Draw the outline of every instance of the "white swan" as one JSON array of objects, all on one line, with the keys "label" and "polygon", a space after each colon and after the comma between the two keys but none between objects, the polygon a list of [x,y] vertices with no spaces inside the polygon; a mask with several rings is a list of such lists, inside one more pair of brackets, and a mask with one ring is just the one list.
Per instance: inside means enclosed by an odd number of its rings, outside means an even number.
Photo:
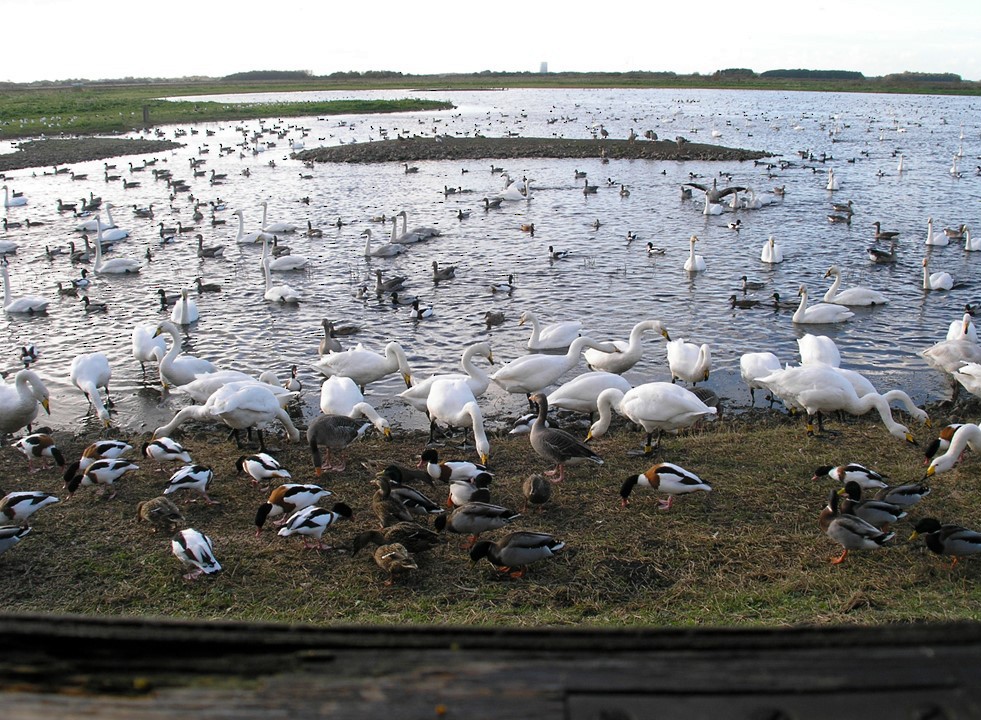
[{"label": "white swan", "polygon": [[833,168],[829,168],[828,173],[828,181],[826,185],[826,190],[831,191],[835,191],[840,189],[840,184],[838,180],[835,176]]},{"label": "white swan", "polygon": [[801,298],[799,306],[792,316],[792,322],[799,324],[823,324],[843,322],[854,316],[854,313],[849,310],[845,306],[821,302],[807,308],[807,293],[805,285],[801,285],[798,294]]},{"label": "white swan", "polygon": [[270,259],[268,256],[264,256],[261,261],[264,275],[264,299],[268,301],[287,304],[294,304],[299,303],[302,299],[302,295],[296,290],[286,283],[273,285],[269,265]]},{"label": "white swan", "polygon": [[965,363],[981,363],[981,347],[975,342],[966,337],[961,337],[956,339],[941,341],[918,353],[931,367],[951,376]]},{"label": "white swan", "polygon": [[889,299],[880,292],[861,286],[852,287],[839,292],[839,288],[841,284],[841,274],[838,266],[830,266],[824,277],[834,277],[833,283],[824,296],[824,302],[847,306],[871,306],[887,304]]},{"label": "white swan", "polygon": [[518,201],[531,199],[530,188],[530,180],[526,179],[520,183],[517,181],[509,182],[503,191],[494,196],[506,201]]},{"label": "white swan", "polygon": [[851,383],[837,369],[823,365],[806,365],[777,371],[759,380],[788,406],[805,410],[807,414],[807,429],[809,434],[813,433],[812,419],[817,413],[841,410],[853,415],[863,415],[873,409],[877,410],[883,423],[891,434],[898,439],[913,443],[913,437],[907,428],[893,420],[888,402],[882,395],[871,393],[859,397]]},{"label": "white swan", "polygon": [[632,388],[631,384],[619,374],[605,371],[591,371],[579,375],[548,394],[547,401],[550,408],[561,408],[590,415],[598,411],[597,401],[600,394],[607,389],[614,388],[626,393]]},{"label": "white swan", "polygon": [[154,335],[168,334],[172,341],[171,347],[161,359],[158,365],[159,376],[164,387],[184,385],[194,381],[197,375],[211,373],[217,371],[216,366],[206,360],[190,355],[179,355],[181,348],[181,341],[178,329],[174,324],[168,321],[164,321],[159,324]]},{"label": "white swan", "polygon": [[428,396],[434,382],[441,379],[465,379],[475,397],[479,397],[485,393],[490,383],[490,378],[487,372],[473,363],[473,357],[478,355],[486,358],[493,364],[493,355],[489,344],[481,342],[467,347],[462,354],[461,365],[466,374],[455,373],[435,374],[417,383],[400,393],[400,397],[413,407],[422,412],[426,412],[426,404]]},{"label": "white swan", "polygon": [[772,234],[763,246],[761,252],[761,262],[772,264],[780,263],[784,261],[784,255],[781,247],[776,242]]},{"label": "white swan", "polygon": [[966,312],[961,320],[955,320],[950,323],[946,337],[947,340],[952,340],[960,338],[966,338],[976,343],[978,339],[977,331],[971,314]]},{"label": "white swan", "polygon": [[941,247],[949,245],[949,239],[944,232],[933,233],[933,226],[932,217],[929,217],[927,223],[927,235],[924,243],[929,246],[937,246]]},{"label": "white swan", "polygon": [[309,259],[302,255],[294,254],[284,255],[274,258],[270,256],[267,239],[263,238],[263,249],[261,258],[267,261],[269,270],[275,272],[283,272],[304,269],[309,263]]},{"label": "white swan", "polygon": [[557,380],[576,365],[584,348],[590,347],[609,352],[615,351],[615,346],[609,343],[600,343],[588,337],[578,337],[570,345],[566,355],[532,354],[517,358],[504,365],[491,376],[491,380],[510,393],[522,393],[528,395],[543,389]]},{"label": "white swan", "polygon": [[702,214],[705,215],[721,215],[724,211],[723,205],[719,203],[715,203],[710,200],[709,193],[705,193],[704,204]]},{"label": "white swan", "polygon": [[[75,231],[82,232],[95,232],[98,228],[98,222],[97,217],[92,217],[74,226]],[[107,203],[106,208],[106,221],[102,223],[103,232],[117,227],[111,214],[111,209],[112,205]]]},{"label": "white swan", "polygon": [[956,430],[951,438],[949,446],[945,453],[934,458],[925,472],[927,477],[952,469],[960,459],[967,447],[976,452],[981,450],[981,427],[975,424],[965,423]]},{"label": "white swan", "polygon": [[683,339],[666,342],[668,364],[672,377],[672,383],[678,379],[695,384],[708,379],[711,367],[711,352],[709,344],[696,345]]},{"label": "white swan", "polygon": [[[417,237],[421,240],[425,240],[440,235],[440,231],[436,228],[431,226],[418,226],[407,232],[407,214],[405,210],[398,212],[398,216],[402,217],[402,237],[413,235]],[[401,240],[399,242],[405,242]]]},{"label": "white swan", "polygon": [[372,233],[370,229],[366,229],[361,233],[361,237],[366,237],[364,252],[364,257],[393,257],[407,251],[406,245],[392,242],[386,243],[376,248],[371,248],[371,243]]},{"label": "white swan", "polygon": [[359,343],[354,349],[327,354],[311,366],[326,376],[338,375],[349,377],[363,389],[366,385],[395,372],[400,372],[407,387],[411,387],[411,371],[403,349],[397,342],[393,341],[386,346],[384,356],[366,349]]},{"label": "white swan", "polygon": [[584,353],[584,358],[591,369],[620,374],[630,369],[640,360],[643,352],[642,339],[645,332],[655,330],[666,340],[670,340],[667,330],[659,320],[646,320],[633,325],[628,342],[616,340],[609,341],[618,349],[618,353],[606,353],[593,349],[587,349]]},{"label": "white swan", "polygon": [[928,267],[928,258],[922,259],[923,275],[923,282],[922,286],[923,290],[933,290],[946,291],[951,289],[955,283],[951,274],[945,271],[941,271],[930,273]]},{"label": "white swan", "polygon": [[697,239],[696,235],[691,235],[690,240],[690,254],[684,265],[684,270],[689,273],[698,272],[706,271],[706,264],[704,258],[700,255],[696,254],[694,250]]},{"label": "white swan", "polygon": [[244,215],[243,210],[239,209],[231,213],[239,217],[239,224],[238,233],[236,239],[236,243],[241,244],[253,244],[265,240],[272,240],[273,235],[262,232],[252,233],[245,233],[244,226]]},{"label": "white swan", "polygon": [[[407,221],[405,212],[401,212],[391,218],[392,224],[392,229],[390,239],[390,244],[395,245],[407,245],[421,242],[424,238],[412,232],[407,232]],[[402,233],[398,232],[398,219],[400,215],[403,219],[402,226]]]},{"label": "white swan", "polygon": [[5,199],[4,202],[4,207],[7,208],[21,206],[25,206],[27,203],[27,198],[23,196],[11,196],[8,189],[8,185],[4,184],[3,187]]},{"label": "white swan", "polygon": [[759,379],[783,368],[779,359],[773,352],[751,352],[740,355],[740,375],[749,388],[751,395],[751,401],[755,406],[755,389],[767,389]]},{"label": "white swan", "polygon": [[[130,236],[130,231],[119,228],[114,221],[111,214],[111,210],[114,206],[110,203],[106,203],[105,207],[108,223],[102,226],[102,243],[112,243],[120,241]],[[99,217],[97,217],[91,230],[98,230]]]},{"label": "white swan", "polygon": [[150,325],[136,324],[132,330],[131,346],[133,357],[139,362],[145,374],[145,363],[150,362],[158,364],[166,352],[166,343],[163,337],[155,336],[156,325]]},{"label": "white swan", "polygon": [[527,343],[527,348],[531,350],[539,350],[567,348],[581,333],[582,325],[581,321],[563,321],[541,326],[535,314],[531,311],[525,310],[519,318],[519,327],[529,322],[532,326],[532,334]]},{"label": "white swan", "polygon": [[107,401],[109,396],[108,384],[111,378],[111,370],[108,359],[103,353],[91,353],[77,356],[72,361],[70,371],[70,381],[85,394],[105,427],[110,427],[110,415],[101,398],[99,387],[106,390]]},{"label": "white swan", "polygon": [[128,258],[113,258],[104,262],[102,254],[103,232],[100,215],[96,216],[98,234],[95,245],[95,262],[93,268],[96,273],[103,274],[131,274],[140,273],[141,265],[138,261]]},{"label": "white swan", "polygon": [[969,228],[964,225],[964,250],[969,252],[976,251],[981,251],[981,237],[972,239]]},{"label": "white swan", "polygon": [[8,264],[6,257],[2,257],[0,261],[0,275],[2,275],[3,289],[3,308],[5,312],[15,314],[33,314],[46,312],[50,300],[40,296],[25,295],[19,296],[12,296],[10,288],[10,282],[7,268]]},{"label": "white swan", "polygon": [[466,381],[462,379],[447,379],[443,378],[434,382],[429,394],[426,407],[433,427],[439,420],[452,427],[472,427],[476,448],[482,464],[486,464],[490,454],[490,445],[484,428],[482,415],[478,403]]},{"label": "white swan", "polygon": [[824,335],[815,335],[808,333],[797,340],[798,347],[802,365],[810,365],[819,364],[834,367],[839,367],[841,362],[840,352],[834,340]]},{"label": "white swan", "polygon": [[976,396],[981,397],[981,364],[977,363],[966,363],[952,373],[955,380],[961,384],[967,391]]},{"label": "white swan", "polygon": [[288,234],[296,232],[297,226],[293,224],[284,222],[276,222],[267,224],[267,201],[262,201],[263,213],[261,228],[263,233],[272,234]]},{"label": "white swan", "polygon": [[40,377],[33,370],[23,369],[16,373],[13,384],[0,382],[0,435],[11,434],[31,424],[38,414],[38,404],[50,413],[48,392]]},{"label": "white swan", "polygon": [[347,377],[336,375],[327,378],[321,386],[320,407],[324,415],[342,415],[354,419],[365,417],[374,425],[377,430],[387,437],[391,435],[390,423],[386,418],[382,417],[370,403],[366,402],[363,394],[353,380]]},{"label": "white swan", "polygon": [[190,324],[197,321],[200,315],[196,302],[188,297],[188,291],[186,288],[181,290],[181,298],[180,302],[176,303],[170,315],[170,321],[178,325],[183,325]]},{"label": "white swan", "polygon": [[654,432],[658,431],[658,445],[662,431],[672,432],[689,427],[701,419],[716,415],[718,409],[707,406],[692,392],[679,386],[664,382],[652,382],[637,386],[625,393],[615,388],[602,391],[597,400],[599,417],[592,425],[587,436],[587,440],[601,436],[607,432],[612,418],[613,409],[636,424],[641,425],[647,433],[644,451],[648,456],[654,452],[652,441]]},{"label": "white swan", "polygon": [[281,406],[285,408],[288,404],[299,396],[298,392],[291,391],[275,382],[270,383],[261,376],[258,379],[244,372],[231,370],[218,370],[211,373],[200,374],[191,382],[174,388],[177,392],[186,394],[197,403],[205,403],[210,396],[225,385],[233,383],[247,384],[252,383],[261,384],[267,387],[276,396]]},{"label": "white swan", "polygon": [[898,401],[910,415],[920,422],[927,422],[929,418],[928,413],[922,409],[918,408],[907,393],[899,389],[895,389],[882,393],[863,375],[857,371],[851,369],[838,367],[833,368],[850,383],[858,396],[862,397],[870,393],[880,394],[888,402]]}]

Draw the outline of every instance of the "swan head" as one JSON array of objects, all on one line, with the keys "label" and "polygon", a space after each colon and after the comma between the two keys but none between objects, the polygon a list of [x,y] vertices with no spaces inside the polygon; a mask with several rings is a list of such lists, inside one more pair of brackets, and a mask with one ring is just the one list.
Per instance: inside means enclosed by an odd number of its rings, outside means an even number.
[{"label": "swan head", "polygon": [[690,245],[694,245],[698,240],[697,236],[693,234],[690,238]]},{"label": "swan head", "polygon": [[803,284],[799,286],[798,294],[797,292],[798,297],[805,297],[806,299],[807,293],[806,287]]},{"label": "swan head", "polygon": [[826,278],[834,276],[839,273],[839,269],[835,266],[831,266],[826,272],[824,276]]}]

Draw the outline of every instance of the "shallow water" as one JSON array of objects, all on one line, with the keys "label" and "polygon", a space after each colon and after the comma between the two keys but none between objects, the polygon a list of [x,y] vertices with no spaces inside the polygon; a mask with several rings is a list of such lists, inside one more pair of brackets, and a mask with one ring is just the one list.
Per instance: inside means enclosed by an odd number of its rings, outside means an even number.
[{"label": "shallow water", "polygon": [[[295,363],[305,388],[303,410],[308,419],[318,412],[320,374],[314,371],[322,317],[363,328],[353,340],[379,352],[390,339],[402,343],[415,374],[456,370],[465,346],[489,338],[498,364],[523,354],[530,329],[516,325],[522,310],[532,309],[543,322],[580,318],[587,334],[602,339],[626,339],[635,321],[661,318],[673,336],[713,344],[713,371],[708,384],[738,408],[750,402],[737,371],[741,353],[771,349],[785,362],[796,362],[796,339],[807,330],[834,336],[846,366],[865,372],[881,390],[903,387],[920,403],[943,397],[945,382],[915,354],[946,335],[947,327],[977,295],[977,258],[957,244],[930,251],[931,270],[947,270],[964,285],[946,293],[920,290],[927,216],[933,216],[935,229],[974,221],[977,212],[978,98],[663,90],[511,90],[494,92],[423,93],[456,104],[451,112],[319,118],[162,128],[168,138],[185,129],[184,148],[166,154],[117,158],[117,174],[143,182],[137,189],[103,181],[102,161],[75,165],[87,182],[26,170],[7,174],[6,184],[28,195],[29,205],[6,212],[11,221],[43,221],[46,225],[0,234],[21,244],[9,267],[15,294],[43,294],[53,300],[46,317],[0,316],[2,368],[17,369],[20,346],[33,342],[43,355],[35,366],[53,396],[50,424],[59,428],[96,427],[84,397],[67,381],[71,359],[81,352],[104,351],[112,361],[116,424],[127,430],[149,430],[165,422],[187,399],[162,395],[153,370],[144,379],[129,350],[133,325],[164,320],[155,290],[175,292],[199,277],[224,284],[224,292],[197,297],[202,319],[186,329],[187,349],[224,367],[256,373],[273,368],[284,380]],[[502,180],[485,161],[418,162],[419,173],[405,174],[401,165],[318,165],[310,169],[289,158],[291,140],[311,147],[407,134],[502,135],[589,137],[601,124],[615,139],[652,129],[664,139],[682,135],[694,141],[765,150],[795,164],[783,170],[745,163],[555,160],[494,161],[516,178],[531,177],[533,198],[485,213],[481,199],[502,189]],[[49,261],[44,249],[79,240],[74,217],[57,213],[57,197],[71,202],[91,192],[116,206],[115,222],[132,233],[112,255],[152,259],[137,277],[99,276],[87,292],[94,300],[109,302],[108,315],[87,315],[78,301],[58,297],[54,283],[79,274],[63,255]],[[835,262],[843,269],[843,286],[866,285],[885,292],[892,302],[836,326],[794,326],[790,310],[730,310],[728,300],[744,274],[768,284],[755,296],[764,299],[775,290],[789,300],[805,282],[814,303],[830,285],[823,273]],[[244,209],[247,231],[258,230],[263,199],[269,203],[269,219],[324,228],[323,238],[287,237],[293,252],[311,258],[307,269],[281,276],[307,299],[297,310],[264,302],[258,246],[236,244],[237,221],[231,210]],[[704,216],[699,192],[683,201],[678,187],[696,173],[698,182],[730,184],[719,172],[761,194],[785,185],[786,196],[759,210]],[[377,243],[392,229],[370,219],[406,210],[409,226],[434,225],[442,235],[394,259],[364,259],[362,230],[372,228]],[[435,318],[419,322],[384,300],[354,298],[354,291],[378,270],[410,277],[409,291],[435,307]],[[171,201],[165,183],[128,168],[153,159],[190,183],[197,200],[224,200],[226,225],[192,222],[193,203],[185,193]],[[368,399],[402,427],[425,427],[425,418],[397,398],[402,383],[397,374],[368,387]],[[662,340],[648,333],[643,360],[625,375],[633,384],[669,378]],[[872,265],[866,255],[875,219],[902,233],[895,266]],[[157,223],[176,224],[198,224],[207,245],[226,244],[224,258],[198,259],[192,233],[161,247]],[[525,401],[492,387],[482,402],[486,415],[519,414]],[[759,262],[760,249],[771,233],[783,247],[788,261],[772,268]],[[682,270],[693,232],[708,270],[691,277]],[[855,213],[851,226],[828,223],[831,202],[854,201]],[[229,178],[219,186],[191,174],[192,157]],[[456,279],[433,286],[432,261],[459,266]],[[514,275],[517,288],[510,296],[491,295],[488,285]],[[316,97],[402,97],[402,91],[320,94]],[[482,318],[491,309],[505,312],[506,323],[487,332]],[[600,191],[585,197],[574,171],[583,169]],[[154,221],[136,219],[131,207],[154,204]],[[834,156],[825,163],[804,163],[797,150]],[[573,252],[565,261],[549,261],[548,245]],[[219,151],[274,127],[234,154]],[[842,183],[837,193],[825,190],[829,166]],[[663,256],[648,258],[646,242],[667,248]],[[963,178],[948,172],[957,151]],[[738,234],[726,226],[737,217],[743,222]],[[459,209],[473,210],[468,220],[457,220]],[[273,95],[218,100],[281,99]],[[902,152],[905,171],[899,175],[897,152]],[[534,238],[519,228],[534,222]],[[464,191],[444,196],[447,185]]]}]

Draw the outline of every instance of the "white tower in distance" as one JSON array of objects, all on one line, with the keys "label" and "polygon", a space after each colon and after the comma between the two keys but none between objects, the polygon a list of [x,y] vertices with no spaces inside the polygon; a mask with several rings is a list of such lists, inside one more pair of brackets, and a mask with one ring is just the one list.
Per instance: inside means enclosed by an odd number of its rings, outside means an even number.
[{"label": "white tower in distance", "polygon": [[548,72],[548,63],[546,62],[541,62],[540,67],[540,74],[547,74]]}]

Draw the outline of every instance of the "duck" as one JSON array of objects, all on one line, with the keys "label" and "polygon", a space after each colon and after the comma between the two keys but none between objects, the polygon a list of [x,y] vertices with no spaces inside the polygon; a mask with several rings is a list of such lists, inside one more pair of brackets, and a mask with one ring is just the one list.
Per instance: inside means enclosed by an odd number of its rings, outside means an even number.
[{"label": "duck", "polygon": [[934,233],[932,217],[929,217],[927,223],[927,234],[924,245],[942,247],[949,245],[950,237],[944,233]]},{"label": "duck", "polygon": [[34,370],[24,369],[15,374],[13,383],[0,383],[0,435],[13,433],[25,427],[29,429],[37,415],[39,406],[50,414],[49,394],[44,382]]},{"label": "duck", "polygon": [[730,307],[733,309],[750,309],[758,307],[761,305],[761,301],[753,299],[739,298],[734,294],[729,296]]},{"label": "duck", "polygon": [[799,288],[798,295],[800,299],[799,305],[792,317],[792,322],[796,324],[826,324],[844,322],[854,316],[853,312],[849,310],[846,306],[828,303],[817,303],[809,307],[807,305],[807,288],[802,284]]},{"label": "duck", "polygon": [[492,381],[510,393],[523,393],[527,395],[541,390],[553,383],[576,365],[584,348],[589,347],[608,352],[616,352],[616,347],[610,343],[599,343],[589,337],[577,337],[569,346],[568,351],[563,355],[532,354],[519,357],[507,363],[490,376]]},{"label": "duck", "polygon": [[490,486],[494,477],[489,473],[482,473],[471,479],[457,480],[450,483],[447,501],[447,507],[458,507],[471,501],[490,502]]},{"label": "duck", "polygon": [[884,250],[880,248],[872,247],[867,248],[868,256],[871,262],[879,264],[890,264],[896,262],[897,257],[896,252],[896,241],[891,239],[889,250]]},{"label": "duck", "polygon": [[[643,454],[648,457],[655,453],[660,444],[661,434],[665,431],[672,432],[692,426],[701,419],[714,417],[718,412],[717,408],[708,406],[691,391],[668,382],[653,382],[640,385],[625,393],[615,388],[602,392],[597,399],[599,417],[591,426],[587,435],[587,441],[604,435],[608,430],[614,409],[620,414],[642,427],[647,433]],[[653,442],[654,431],[658,432],[657,443]]]},{"label": "duck", "polygon": [[515,287],[513,274],[509,274],[506,283],[490,283],[490,289],[491,293],[502,293],[510,295],[513,291]]},{"label": "duck", "polygon": [[966,448],[975,451],[981,450],[981,428],[977,424],[963,423],[952,435],[947,449],[942,455],[938,455],[931,460],[925,474],[927,478],[952,469],[960,460]]},{"label": "duck", "polygon": [[873,496],[877,500],[884,501],[903,508],[908,508],[913,506],[920,502],[923,498],[930,494],[931,490],[928,486],[922,483],[909,483],[897,486],[888,486],[878,489]]},{"label": "duck", "polygon": [[[51,458],[59,466],[65,466],[65,461],[63,455],[55,444],[54,439],[47,433],[33,433],[20,438],[11,446],[20,451],[27,459],[29,472],[36,472],[32,461],[36,458]],[[45,469],[46,465],[42,465],[40,469]]]},{"label": "duck", "polygon": [[159,464],[165,462],[181,462],[185,464],[193,464],[190,453],[178,442],[167,436],[163,436],[144,442],[141,447],[141,454],[146,457],[155,461]]},{"label": "duck", "polygon": [[36,512],[45,507],[60,502],[60,498],[55,495],[41,491],[20,491],[6,494],[0,501],[0,524],[5,525],[15,524],[27,528],[29,520]]},{"label": "duck", "polygon": [[456,266],[440,266],[437,260],[432,262],[433,276],[433,280],[437,283],[442,280],[447,280],[455,278]]},{"label": "duck", "polygon": [[388,483],[390,496],[399,502],[413,515],[438,515],[444,512],[440,505],[431,499],[419,490],[402,482],[403,478],[401,469],[396,464],[390,464],[376,477],[382,480],[381,484]]},{"label": "duck", "polygon": [[433,382],[427,397],[426,406],[430,419],[430,442],[433,442],[436,425],[441,421],[452,427],[471,427],[477,452],[483,464],[487,463],[490,453],[490,444],[484,428],[483,417],[475,396],[469,386],[467,379],[457,378],[441,378]]},{"label": "duck", "polygon": [[763,289],[767,284],[765,281],[751,280],[745,274],[739,278],[741,284],[740,288],[744,295],[750,291],[753,291]]},{"label": "duck", "polygon": [[434,521],[434,527],[439,532],[450,532],[463,535],[469,535],[468,546],[472,547],[482,533],[491,531],[504,527],[519,518],[520,514],[503,506],[481,502],[470,502],[456,508],[449,513],[437,516]]},{"label": "duck", "polygon": [[834,277],[833,283],[824,296],[824,302],[834,304],[846,306],[874,306],[887,304],[889,300],[884,294],[869,288],[858,286],[839,291],[841,283],[841,273],[838,267],[833,265],[825,273],[825,278]]},{"label": "duck", "polygon": [[537,317],[531,310],[525,310],[519,318],[519,327],[529,323],[532,327],[532,334],[527,343],[527,348],[531,350],[545,350],[567,348],[581,334],[582,326],[581,321],[561,321],[542,326]]},{"label": "duck", "polygon": [[373,553],[373,558],[377,566],[389,574],[384,583],[386,587],[394,584],[396,575],[402,575],[418,569],[418,565],[408,550],[402,543],[385,543],[377,546]]},{"label": "duck", "polygon": [[923,277],[922,289],[928,291],[932,290],[937,291],[947,291],[953,288],[954,284],[954,280],[951,274],[945,271],[941,271],[930,273],[928,267],[928,258],[922,259]]},{"label": "duck", "polygon": [[659,256],[666,254],[666,249],[662,247],[656,246],[651,242],[649,241],[646,246],[646,252],[649,257]]},{"label": "duck", "polygon": [[10,314],[40,314],[45,313],[51,301],[44,297],[32,295],[13,296],[11,293],[7,259],[5,255],[0,260],[0,274],[2,274],[3,288],[3,310]]},{"label": "duck", "polygon": [[97,302],[92,300],[87,295],[83,295],[81,301],[84,306],[84,312],[88,314],[100,313],[104,313],[108,312],[108,304],[105,302]]},{"label": "duck", "polygon": [[418,467],[424,468],[429,478],[440,481],[447,484],[461,480],[469,481],[481,475],[489,474],[489,468],[485,465],[461,460],[440,462],[437,450],[433,448],[427,448],[421,455]]},{"label": "duck", "polygon": [[[342,451],[355,440],[363,436],[373,424],[340,415],[330,415],[322,414],[309,424],[307,431],[307,437],[312,457],[316,476],[322,475],[323,470],[343,471],[346,466]],[[325,460],[321,456],[321,447],[325,450]],[[336,457],[336,461],[331,461],[332,452]]]},{"label": "duck", "polygon": [[668,366],[672,377],[672,383],[679,379],[694,385],[698,382],[707,380],[711,369],[711,352],[709,344],[696,345],[683,339],[666,342]]},{"label": "duck", "polygon": [[648,487],[654,491],[669,495],[667,500],[658,499],[658,509],[665,510],[671,509],[675,496],[698,491],[710,492],[712,488],[693,473],[677,465],[667,462],[657,463],[641,474],[627,476],[620,489],[621,506],[625,508],[629,505],[629,497],[635,487]]},{"label": "duck", "polygon": [[838,490],[839,495],[845,496],[840,505],[842,513],[854,515],[874,526],[881,529],[886,529],[894,523],[906,517],[907,513],[902,507],[881,499],[873,498],[862,500],[862,487],[855,481],[848,481],[844,487]]},{"label": "duck", "polygon": [[[104,353],[89,353],[76,356],[71,363],[70,374],[70,381],[87,396],[90,404],[95,410],[99,419],[107,429],[110,425],[110,414],[105,404],[111,404],[109,397],[108,385],[112,374],[108,359]],[[99,389],[105,389],[107,401],[103,404]]]},{"label": "duck", "polygon": [[68,466],[64,475],[70,499],[80,486],[100,486],[100,497],[110,500],[116,497],[115,482],[121,478],[128,472],[139,470],[138,466],[123,458],[99,460],[89,465],[83,470],[79,470],[79,464],[75,462]]},{"label": "duck", "polygon": [[546,477],[538,473],[533,473],[528,475],[522,483],[522,496],[524,499],[523,513],[528,511],[529,506],[534,506],[540,513],[553,495],[552,484]]},{"label": "duck", "polygon": [[690,244],[690,254],[684,265],[684,271],[691,273],[702,272],[706,270],[706,264],[704,258],[694,252],[695,244],[699,239],[694,235],[691,235],[689,242]]},{"label": "duck", "polygon": [[163,495],[137,504],[137,520],[143,522],[148,522],[152,527],[152,532],[161,531],[169,536],[173,535],[186,519],[177,506],[168,498]]},{"label": "duck", "polygon": [[547,402],[550,408],[559,408],[589,415],[592,422],[594,413],[598,412],[597,401],[600,393],[609,388],[616,388],[625,393],[631,389],[632,385],[621,375],[605,371],[592,371],[578,375],[547,395]]},{"label": "duck", "polygon": [[510,533],[496,542],[486,541],[477,542],[470,550],[471,560],[475,562],[485,558],[500,571],[507,572],[514,578],[520,578],[526,574],[529,565],[554,556],[565,547],[565,543],[547,533],[520,531]]},{"label": "duck", "polygon": [[327,378],[321,386],[320,409],[325,415],[343,415],[353,419],[362,418],[367,418],[382,435],[387,438],[391,436],[391,430],[389,421],[378,413],[372,405],[365,400],[364,396],[354,381],[347,377],[335,375]]},{"label": "duck", "polygon": [[603,371],[620,374],[632,368],[640,359],[643,353],[642,340],[644,333],[651,331],[657,331],[665,340],[670,341],[670,337],[662,322],[658,320],[645,320],[635,324],[631,330],[628,341],[613,340],[607,341],[616,347],[617,353],[607,353],[591,348],[584,351],[583,356],[588,366],[595,371]]},{"label": "duck", "polygon": [[484,318],[485,324],[488,330],[492,327],[501,325],[505,322],[506,318],[502,311],[485,311]]},{"label": "duck", "polygon": [[278,526],[282,525],[295,513],[303,509],[314,505],[321,500],[331,496],[332,492],[314,484],[286,483],[273,489],[268,498],[257,510],[255,521],[257,538],[261,533],[265,522],[270,519],[280,518],[274,524]]},{"label": "duck", "polygon": [[220,563],[215,558],[212,541],[208,536],[193,528],[189,528],[178,531],[173,537],[171,543],[172,553],[185,567],[192,568],[190,572],[183,574],[185,580],[193,581],[203,575],[214,575],[222,570]]},{"label": "duck", "polygon": [[545,472],[546,476],[550,477],[554,483],[564,482],[565,476],[566,465],[577,465],[588,461],[600,465],[604,464],[602,457],[583,442],[561,429],[547,426],[548,401],[544,393],[538,392],[531,396],[531,401],[538,406],[538,414],[531,428],[529,439],[531,446],[540,457],[555,465],[554,469]]},{"label": "duck", "polygon": [[981,533],[955,524],[942,524],[936,518],[926,517],[918,521],[910,537],[911,541],[923,536],[926,545],[931,551],[939,555],[946,555],[954,557],[950,567],[955,567],[961,558],[981,552]]},{"label": "duck", "polygon": [[367,350],[360,342],[354,349],[326,354],[312,367],[327,376],[339,375],[351,378],[363,390],[366,385],[395,372],[400,372],[407,388],[411,388],[411,371],[403,349],[398,342],[392,341],[386,345],[384,355]]},{"label": "duck", "polygon": [[84,470],[87,466],[100,459],[115,459],[122,458],[134,448],[131,445],[122,440],[100,440],[90,444],[84,449],[78,462],[80,469]]},{"label": "duck", "polygon": [[494,364],[492,349],[487,342],[477,342],[465,348],[461,358],[461,365],[466,374],[457,373],[435,374],[414,384],[398,395],[415,409],[421,412],[427,412],[427,400],[433,385],[439,379],[462,379],[467,381],[468,386],[475,397],[479,397],[485,393],[491,381],[486,371],[474,364],[473,359],[477,356],[487,358],[490,364]]},{"label": "duck", "polygon": [[[338,502],[333,504],[330,510],[313,505],[308,506],[297,511],[290,516],[277,533],[280,537],[288,537],[294,535],[301,535],[304,539],[304,547],[308,549],[328,550],[333,548],[324,544],[322,538],[324,532],[336,522],[353,518],[354,512],[346,503]],[[316,539],[316,543],[311,543],[310,538]]]},{"label": "duck", "polygon": [[563,260],[567,259],[572,256],[572,252],[567,250],[556,250],[553,245],[548,245],[548,255],[550,260]]},{"label": "duck", "polygon": [[251,485],[257,488],[260,484],[264,485],[273,480],[288,480],[292,477],[290,472],[285,468],[272,456],[263,452],[238,457],[235,464],[237,475],[246,474],[251,478]]},{"label": "duck", "polygon": [[351,547],[352,556],[368,545],[382,546],[386,544],[397,543],[403,545],[409,552],[416,553],[425,552],[437,546],[442,542],[438,533],[414,521],[403,521],[385,527],[380,530],[371,530],[360,533],[352,540]]},{"label": "duck", "polygon": [[434,316],[434,310],[432,306],[421,308],[419,299],[414,299],[410,306],[412,306],[411,315],[412,319],[419,320],[431,318]]},{"label": "duck", "polygon": [[162,494],[168,495],[181,490],[193,490],[202,496],[208,505],[219,504],[208,496],[207,489],[212,480],[214,475],[211,468],[203,465],[186,465],[174,472]]},{"label": "duck", "polygon": [[170,321],[176,325],[186,325],[199,321],[200,315],[196,302],[188,297],[188,290],[185,288],[180,291],[180,301],[175,304],[170,316]]},{"label": "duck", "polygon": [[4,526],[0,527],[0,554],[4,553],[16,545],[33,530],[29,527],[14,526]]},{"label": "duck", "polygon": [[373,513],[379,521],[381,527],[384,528],[402,522],[414,522],[413,514],[400,498],[394,495],[392,491],[392,485],[386,472],[381,472],[370,482],[378,488],[371,498],[371,507]]},{"label": "duck", "polygon": [[843,547],[843,553],[831,561],[835,565],[840,564],[844,561],[850,550],[867,549],[878,549],[894,537],[894,533],[890,532],[886,533],[856,516],[840,512],[838,489],[833,489],[830,493],[828,505],[823,509],[819,517],[819,525],[829,537]]},{"label": "duck", "polygon": [[405,244],[389,242],[377,247],[373,248],[371,246],[372,233],[370,229],[365,229],[360,236],[365,238],[364,256],[367,257],[379,258],[394,257],[409,250]]}]

